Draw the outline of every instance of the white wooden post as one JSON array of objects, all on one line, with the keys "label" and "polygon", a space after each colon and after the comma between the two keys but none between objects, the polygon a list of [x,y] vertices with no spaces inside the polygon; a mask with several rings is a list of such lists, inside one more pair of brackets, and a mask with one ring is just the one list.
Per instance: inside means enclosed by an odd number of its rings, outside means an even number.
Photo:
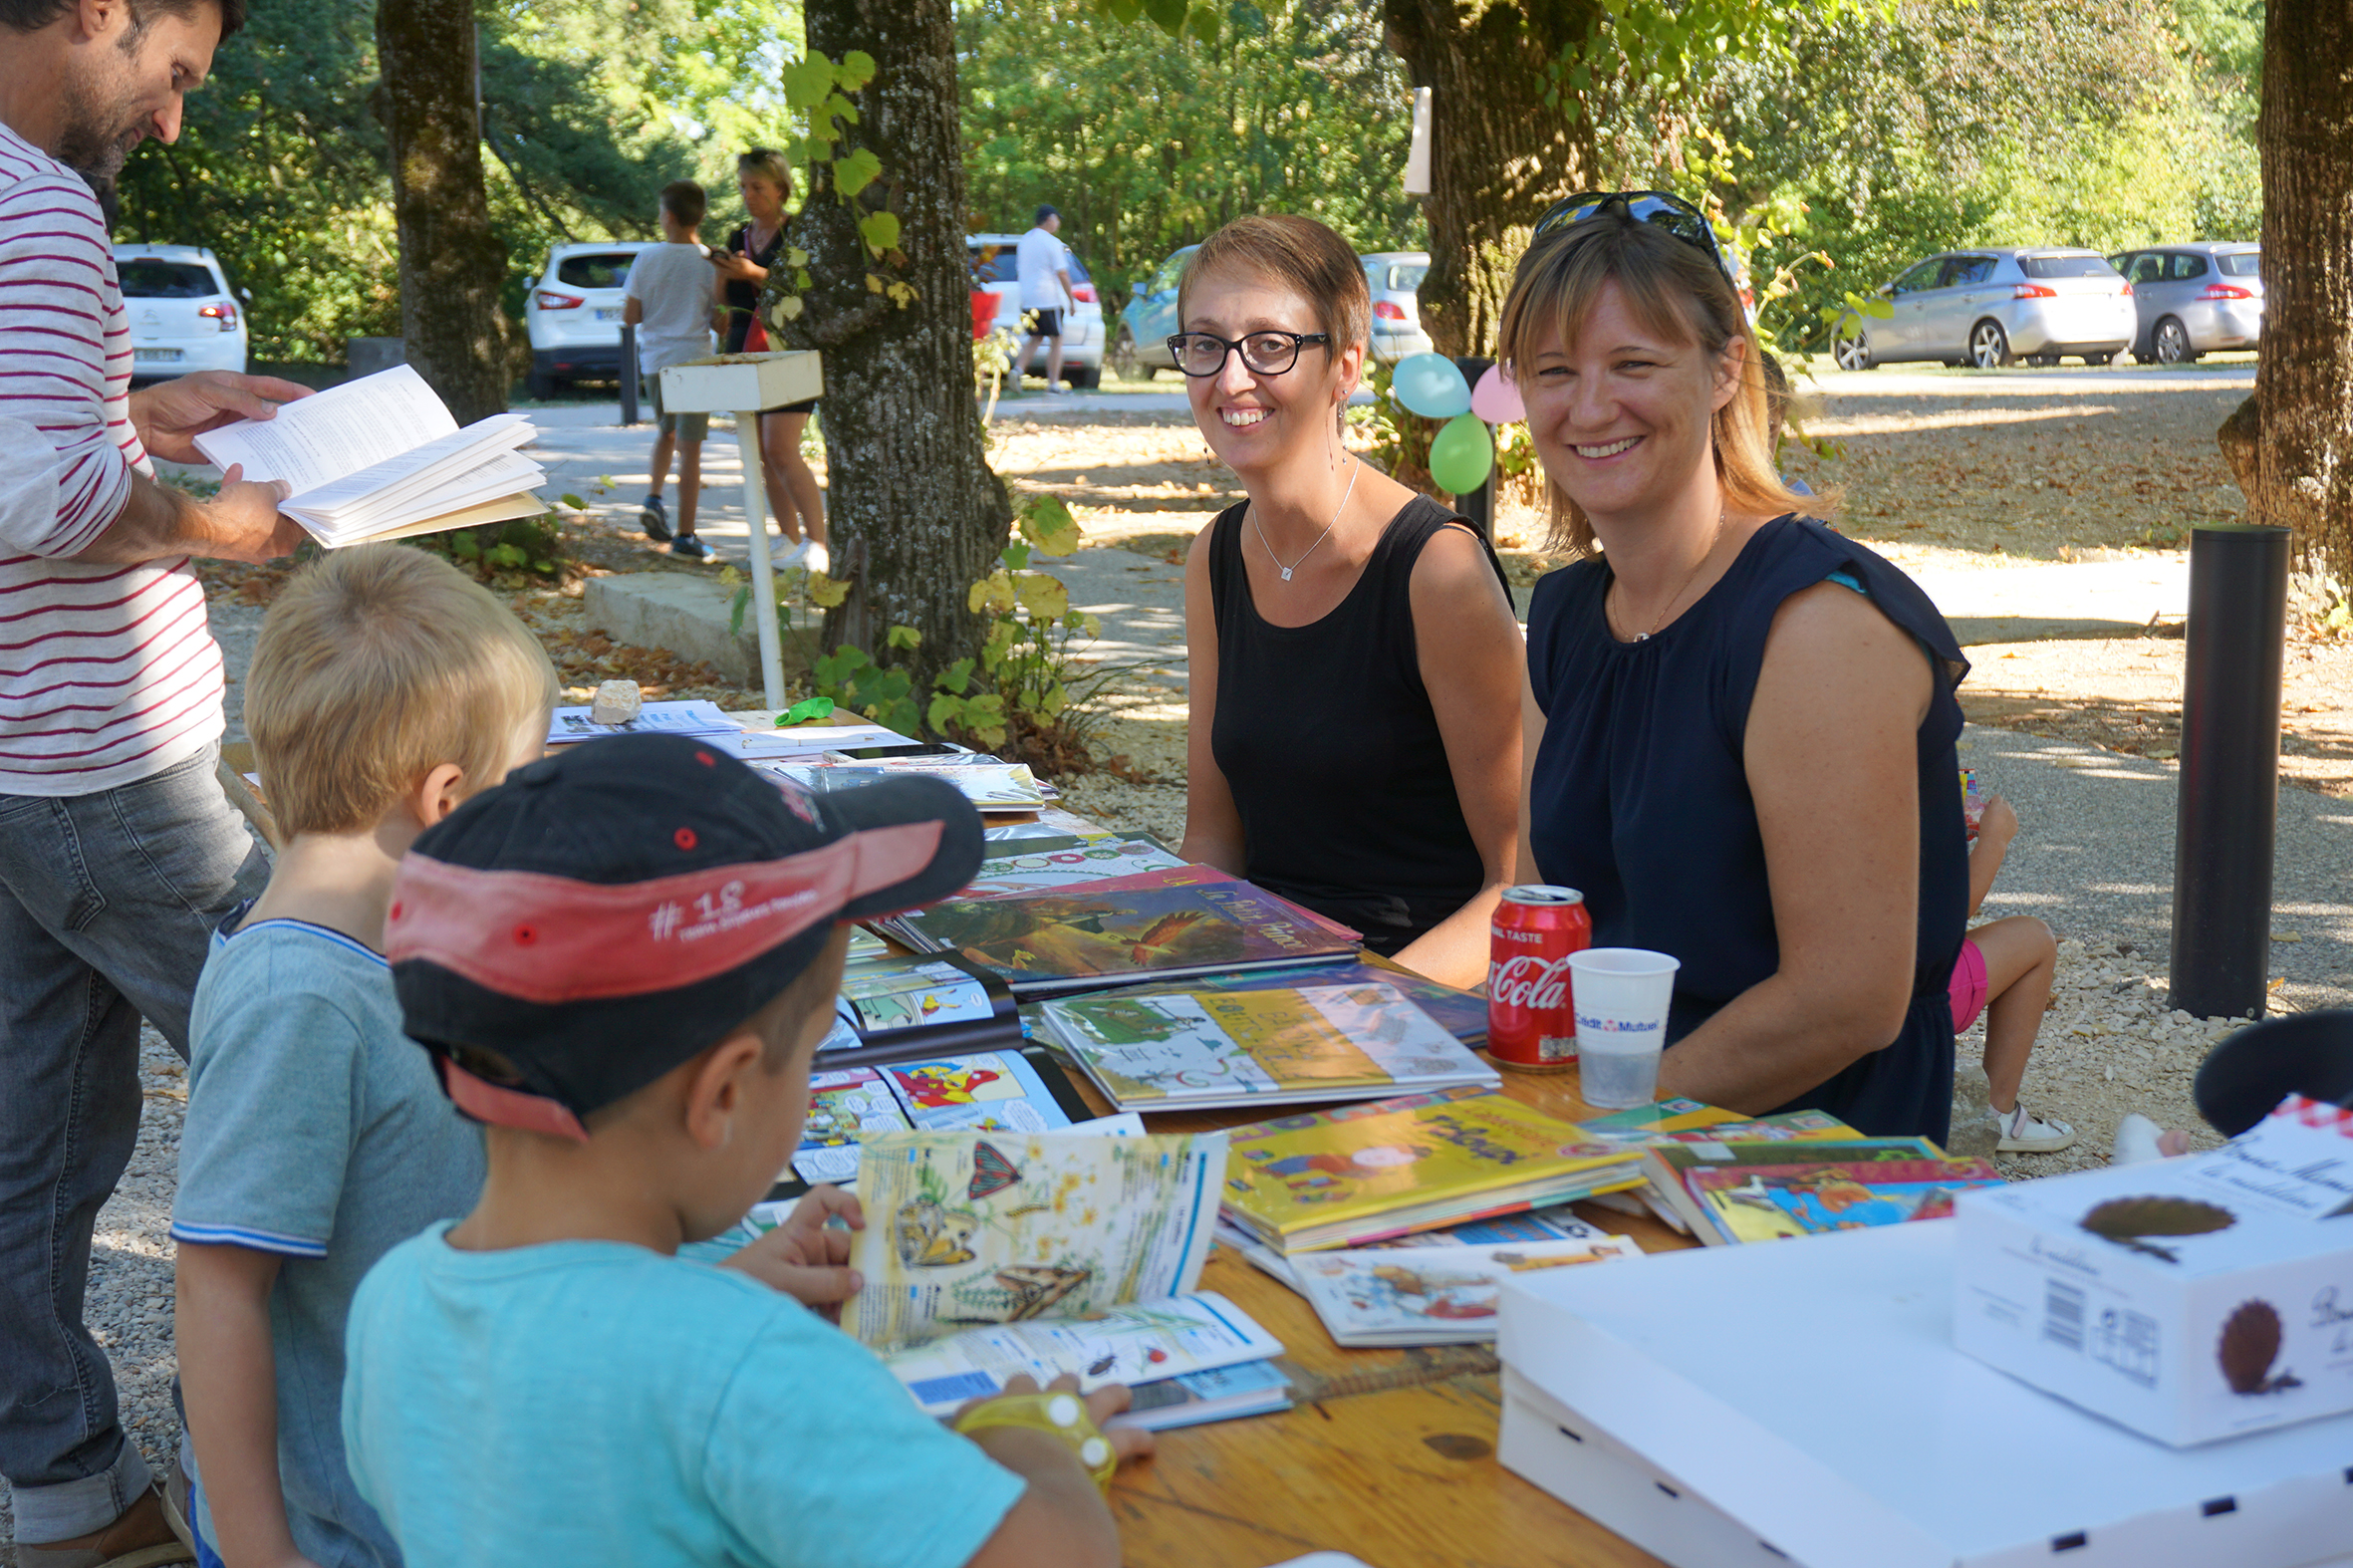
[{"label": "white wooden post", "polygon": [[811,350],[719,356],[662,370],[662,406],[666,412],[734,412],[743,471],[744,509],[748,525],[751,574],[749,613],[753,616],[761,655],[765,705],[772,710],[784,707],[780,632],[767,527],[759,422],[761,412],[823,394],[821,357]]}]

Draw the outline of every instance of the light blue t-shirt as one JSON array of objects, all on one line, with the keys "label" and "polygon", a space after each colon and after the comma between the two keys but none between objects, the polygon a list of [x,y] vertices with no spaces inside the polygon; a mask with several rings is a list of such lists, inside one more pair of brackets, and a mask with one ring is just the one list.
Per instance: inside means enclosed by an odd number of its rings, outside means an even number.
[{"label": "light blue t-shirt", "polygon": [[799,1304],[742,1275],[617,1242],[575,1241],[485,1252],[451,1248],[441,1225],[391,1252],[365,1280],[351,1313],[343,1421],[352,1473],[413,1563],[452,1568],[561,1564],[566,1568],[960,1568],[981,1548],[1022,1493],[1024,1481],[921,1413],[873,1354]]},{"label": "light blue t-shirt", "polygon": [[[340,1415],[347,1313],[363,1276],[392,1246],[473,1206],[485,1176],[482,1138],[445,1100],[423,1049],[405,1036],[388,962],[364,944],[326,927],[280,918],[240,926],[233,917],[215,937],[192,1002],[189,1088],[171,1232],[178,1242],[225,1244],[276,1254],[284,1260],[269,1301],[277,1398],[280,1479],[295,1545],[320,1568],[395,1568],[401,1559],[381,1520],[355,1489],[345,1463]],[[208,1503],[198,1520],[208,1540],[218,1542]]]}]

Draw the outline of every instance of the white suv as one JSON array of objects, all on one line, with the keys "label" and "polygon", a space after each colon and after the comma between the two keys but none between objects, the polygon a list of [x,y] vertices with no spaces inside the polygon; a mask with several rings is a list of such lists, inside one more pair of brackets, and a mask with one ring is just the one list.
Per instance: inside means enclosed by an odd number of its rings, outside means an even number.
[{"label": "white suv", "polygon": [[244,374],[248,359],[248,328],[240,302],[249,302],[250,294],[233,295],[215,255],[207,248],[172,245],[117,245],[114,252],[133,350],[133,379],[166,379],[205,369]]},{"label": "white suv", "polygon": [[[1075,389],[1092,389],[1100,385],[1105,347],[1104,319],[1099,294],[1083,261],[1067,247],[1075,308],[1065,312],[1062,368],[1064,380]],[[1016,353],[1025,336],[1020,305],[1016,251],[1021,235],[983,232],[966,238],[973,290],[996,294],[995,329],[1012,335]],[[1024,371],[1044,376],[1050,347],[1041,341]]]},{"label": "white suv", "polygon": [[544,398],[576,380],[617,381],[621,373],[620,348],[627,279],[638,255],[651,246],[642,242],[564,243],[553,247],[542,275],[530,286],[524,314],[533,357],[527,388],[531,397]]}]

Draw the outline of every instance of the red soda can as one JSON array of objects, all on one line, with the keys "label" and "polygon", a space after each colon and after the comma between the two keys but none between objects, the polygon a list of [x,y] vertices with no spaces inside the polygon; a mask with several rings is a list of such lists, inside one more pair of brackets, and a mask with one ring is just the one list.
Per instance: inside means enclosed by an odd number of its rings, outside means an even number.
[{"label": "red soda can", "polygon": [[1563,1072],[1576,1058],[1576,1032],[1571,993],[1570,955],[1591,945],[1591,922],[1581,891],[1554,886],[1522,885],[1506,889],[1492,918],[1488,980],[1489,1020],[1486,1050],[1499,1067],[1532,1072]]}]

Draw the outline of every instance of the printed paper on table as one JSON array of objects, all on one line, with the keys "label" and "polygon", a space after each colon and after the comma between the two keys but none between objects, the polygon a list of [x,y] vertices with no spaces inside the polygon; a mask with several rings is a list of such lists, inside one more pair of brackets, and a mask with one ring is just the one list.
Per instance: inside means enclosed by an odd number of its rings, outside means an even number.
[{"label": "printed paper on table", "polygon": [[1205,1370],[1264,1360],[1282,1354],[1283,1345],[1221,1295],[1198,1293],[1114,1307],[1095,1317],[974,1328],[917,1346],[891,1351],[882,1358],[928,1414],[945,1415],[969,1400],[995,1396],[1013,1376],[1028,1375],[1043,1385],[1064,1374],[1078,1374],[1083,1392],[1114,1383],[1138,1385]]},{"label": "printed paper on table", "polygon": [[1504,1280],[1540,1270],[1642,1255],[1631,1239],[1608,1234],[1596,1241],[1554,1241],[1397,1249],[1349,1249],[1308,1253],[1290,1259],[1303,1292],[1339,1345],[1350,1347],[1479,1342],[1494,1339],[1498,1294]]}]

